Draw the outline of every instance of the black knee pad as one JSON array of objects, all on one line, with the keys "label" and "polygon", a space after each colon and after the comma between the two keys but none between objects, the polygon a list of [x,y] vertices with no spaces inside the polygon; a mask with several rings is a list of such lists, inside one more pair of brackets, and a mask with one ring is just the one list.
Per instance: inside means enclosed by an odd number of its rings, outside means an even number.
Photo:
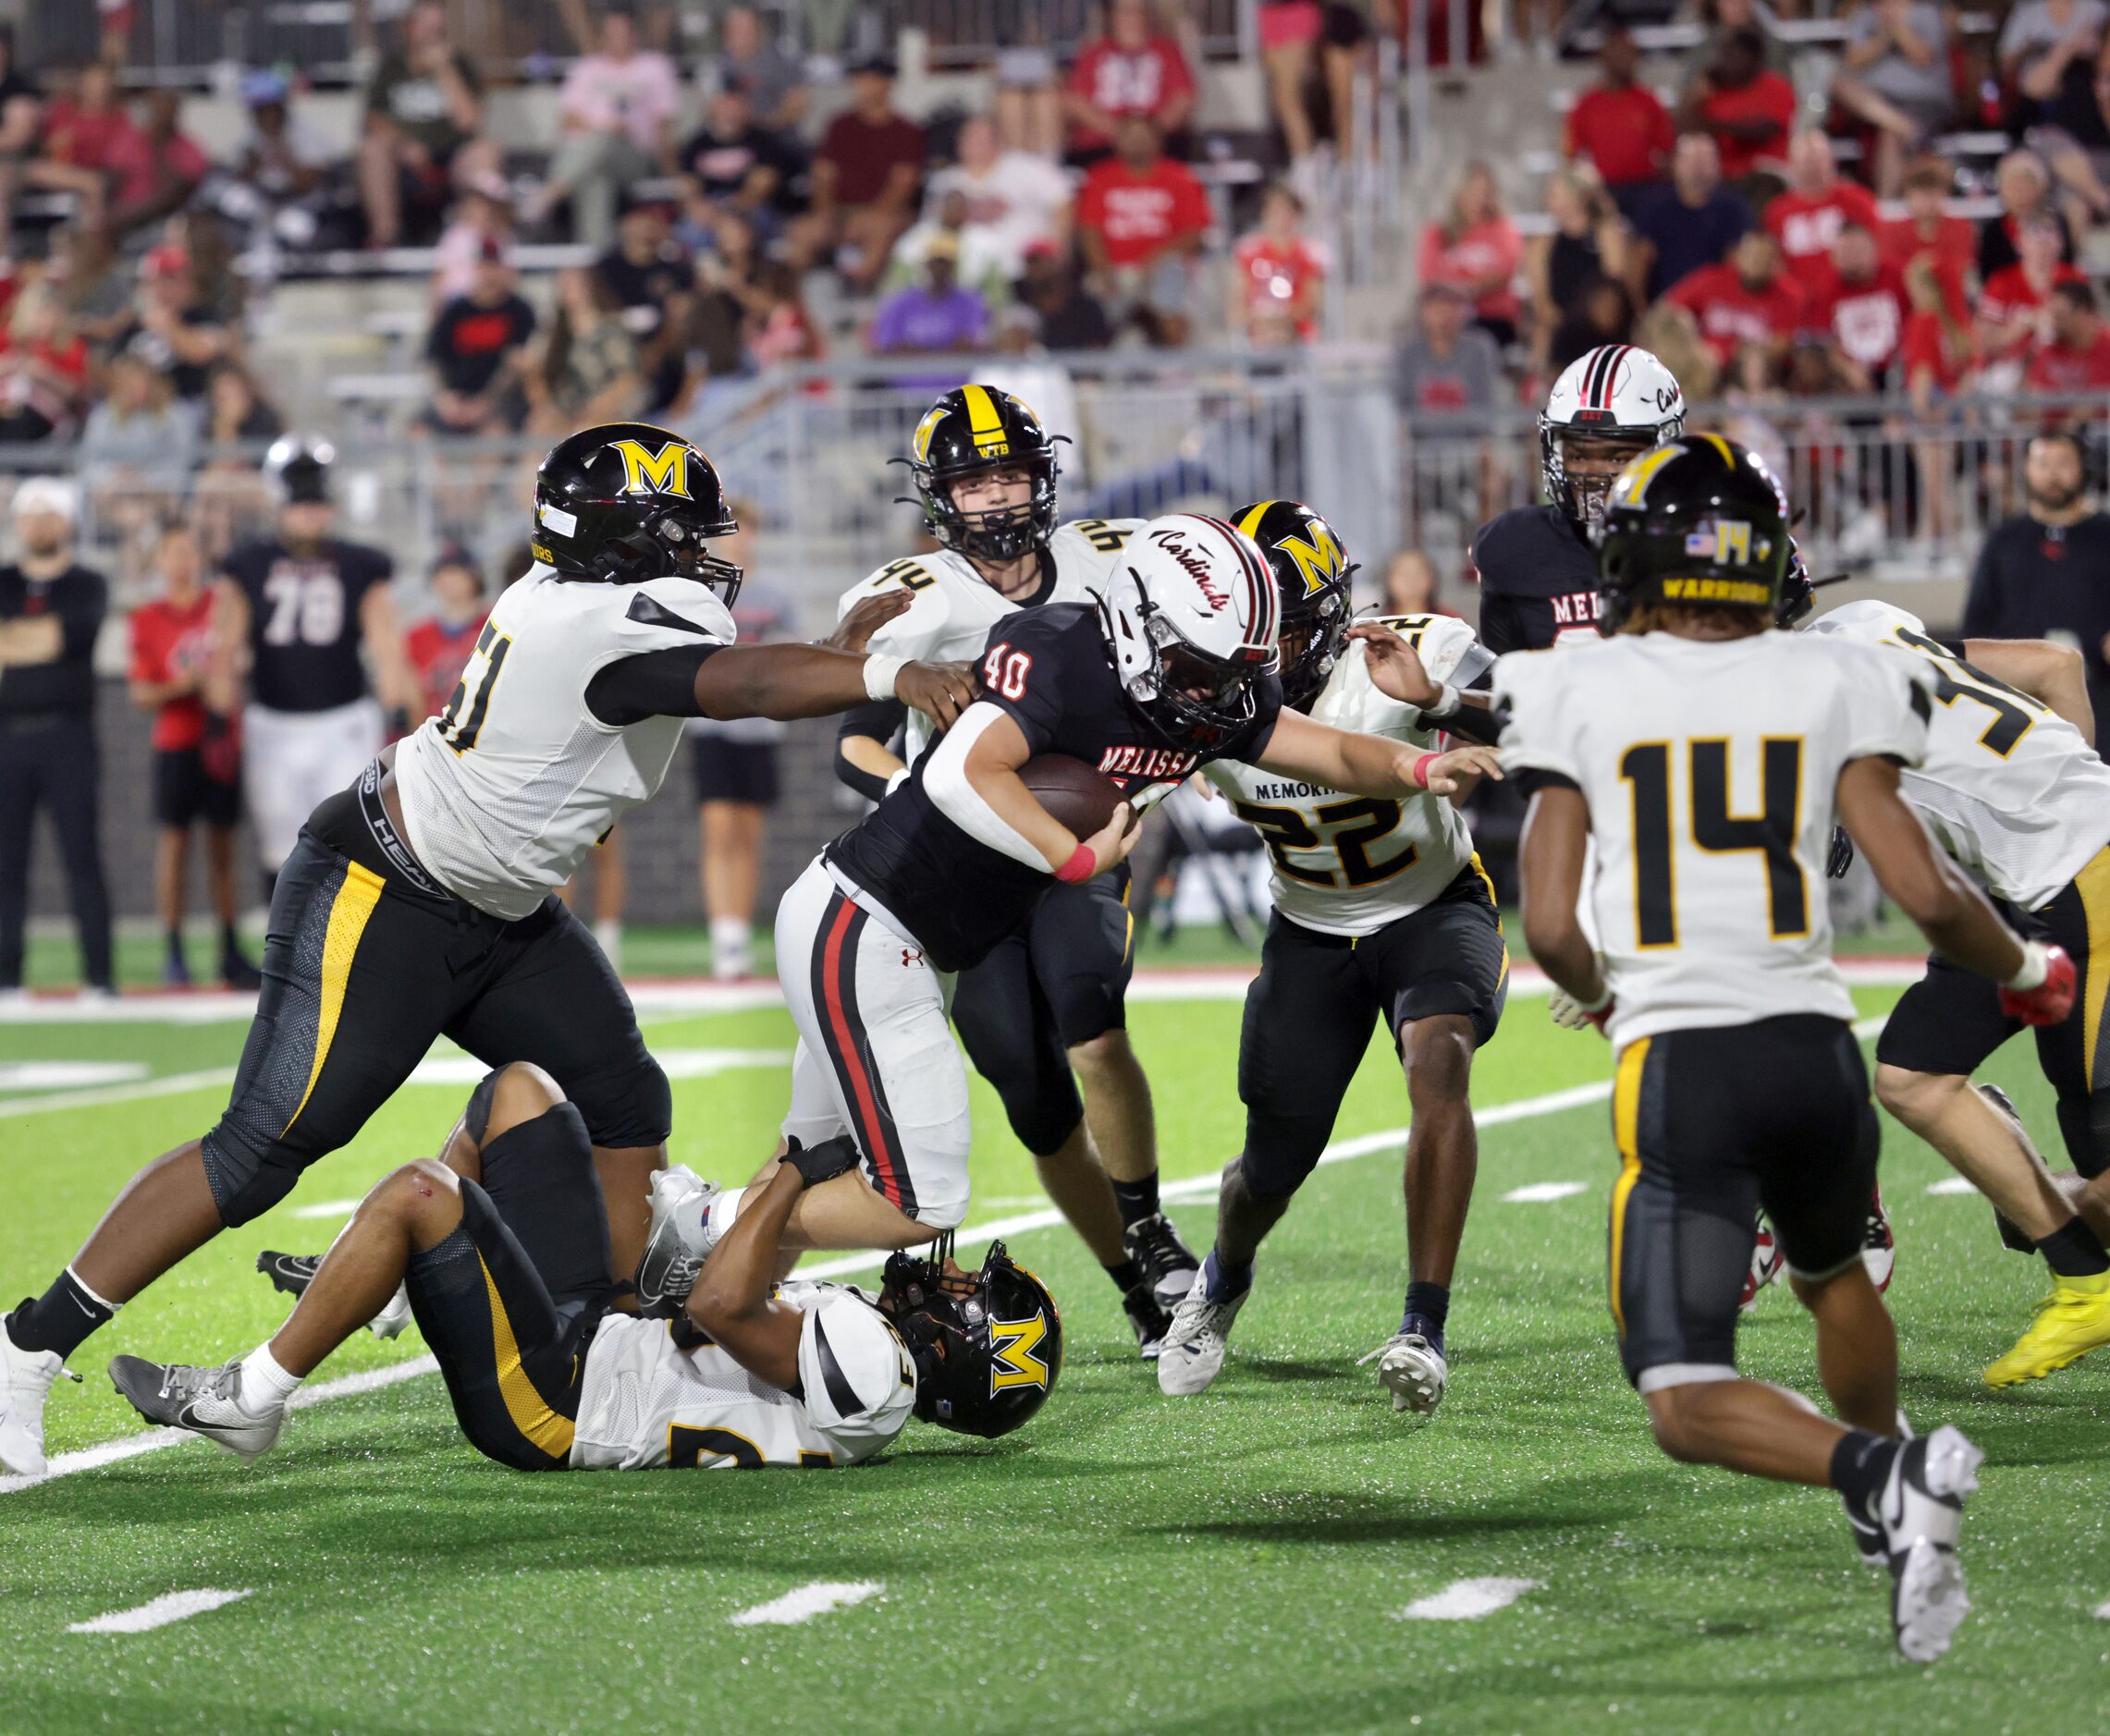
[{"label": "black knee pad", "polygon": [[229,1118],[224,1118],[202,1141],[202,1160],[223,1227],[231,1228],[251,1221],[283,1200],[294,1188],[309,1158],[276,1142],[259,1142],[246,1135]]},{"label": "black knee pad", "polygon": [[671,1130],[671,1092],[667,1077],[644,1045],[642,1036],[633,1033],[629,1053],[590,1073],[558,1078],[569,1100],[577,1106],[595,1145],[605,1148],[648,1147],[667,1141]]},{"label": "black knee pad", "polygon": [[1291,1115],[1248,1107],[1246,1143],[1238,1163],[1247,1191],[1257,1203],[1271,1204],[1285,1200],[1295,1192],[1317,1166],[1331,1131],[1332,1117]]}]

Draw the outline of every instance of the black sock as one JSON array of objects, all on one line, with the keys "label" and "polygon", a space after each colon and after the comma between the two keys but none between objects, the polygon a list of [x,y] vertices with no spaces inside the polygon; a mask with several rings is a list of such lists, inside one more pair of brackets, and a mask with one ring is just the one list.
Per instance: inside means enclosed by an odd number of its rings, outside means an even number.
[{"label": "black sock", "polygon": [[1144,1281],[1145,1275],[1142,1268],[1134,1259],[1125,1257],[1120,1263],[1104,1265],[1104,1269],[1116,1287],[1124,1296],[1138,1284]]},{"label": "black sock", "polygon": [[166,930],[166,944],[167,954],[179,958],[183,952],[183,937],[180,926],[174,926]]},{"label": "black sock", "polygon": [[51,1351],[67,1359],[91,1334],[111,1319],[115,1312],[82,1287],[67,1268],[41,1298],[25,1300],[8,1319],[7,1335],[18,1348],[28,1351]]},{"label": "black sock", "polygon": [[1405,1314],[1408,1315],[1419,1314],[1427,1319],[1440,1334],[1445,1329],[1450,1295],[1449,1287],[1433,1283],[1415,1281],[1409,1284],[1405,1294]]},{"label": "black sock", "polygon": [[223,958],[228,958],[239,956],[239,948],[236,926],[231,923],[223,924],[221,928],[220,943]]},{"label": "black sock", "polygon": [[2036,1247],[2055,1274],[2067,1277],[2088,1277],[2110,1271],[2110,1255],[2096,1233],[2077,1215],[2052,1234],[2037,1241]]},{"label": "black sock", "polygon": [[1893,1462],[1903,1442],[1855,1428],[1849,1431],[1836,1443],[1831,1461],[1829,1475],[1830,1485],[1840,1491],[1856,1512],[1866,1515],[1873,1513],[1875,1501],[1888,1477]]},{"label": "black sock", "polygon": [[1124,1226],[1131,1225],[1159,1213],[1159,1177],[1154,1172],[1136,1181],[1113,1180],[1111,1185],[1121,1210]]}]

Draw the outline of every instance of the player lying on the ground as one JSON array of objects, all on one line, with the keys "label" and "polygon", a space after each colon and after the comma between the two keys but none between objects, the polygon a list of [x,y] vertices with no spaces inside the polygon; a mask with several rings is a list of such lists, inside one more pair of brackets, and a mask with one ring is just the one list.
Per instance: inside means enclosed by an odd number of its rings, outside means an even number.
[{"label": "player lying on the ground", "polygon": [[813,717],[891,693],[949,723],[971,694],[964,671],[863,654],[862,638],[902,605],[879,598],[845,621],[828,644],[736,646],[729,607],[742,573],[707,546],[736,529],[710,461],[681,437],[641,422],[582,430],[552,449],[538,472],[532,570],[500,596],[449,705],[315,809],[277,881],[264,962],[265,982],[226,1113],[211,1130],[153,1161],[129,1183],[68,1267],[0,1322],[0,1465],[24,1475],[43,1472],[43,1404],[65,1359],[117,1309],[224,1229],[252,1220],[290,1192],[308,1165],[349,1143],[444,1033],[489,1066],[526,1059],[555,1075],[585,1120],[609,1203],[617,1270],[633,1266],[648,1228],[649,1175],[664,1167],[672,1098],[612,965],[555,893],[621,815],[661,786],[689,715]]},{"label": "player lying on the ground", "polygon": [[[1957,964],[1999,984],[2006,1011],[2026,1023],[2055,1023],[2072,1009],[2075,974],[2063,952],[2016,935],[1936,849],[1898,792],[1899,768],[1925,758],[1935,672],[1921,661],[1842,640],[1773,632],[1789,556],[1785,507],[1769,472],[1743,447],[1705,434],[1684,438],[1631,464],[1613,490],[1601,537],[1605,642],[1501,658],[1494,678],[1507,763],[1540,773],[1520,849],[1525,937],[1550,977],[1606,1031],[1618,1051],[1612,1120],[1623,1167],[1611,1203],[1610,1299],[1625,1369],[1644,1399],[1658,1443],[1674,1458],[1839,1490],[1863,1557],[1893,1570],[1897,1644],[1909,1658],[1938,1657],[1969,1607],[1956,1554],[1962,1505],[1982,1454],[1954,1427],[1900,1441],[1895,1334],[1859,1252],[1880,1138],[1846,985],[1834,961],[1822,876],[1835,813],[1891,898]],[[1739,1375],[1734,1359],[1738,1304],[1760,1205],[1773,1223],[1797,1295],[1817,1323],[1819,1375],[1841,1421],[1827,1419],[1797,1394]],[[1591,845],[1594,946],[1578,914]]]},{"label": "player lying on the ground", "polygon": [[251,1461],[277,1443],[288,1400],[303,1380],[404,1286],[420,1329],[437,1360],[463,1434],[485,1455],[519,1470],[848,1466],[885,1449],[913,1417],[967,1433],[997,1436],[1023,1424],[1047,1399],[1061,1371],[1061,1328],[1053,1299],[995,1244],[979,1274],[896,1255],[877,1300],[850,1286],[776,1281],[781,1233],[796,1200],[857,1163],[848,1139],[787,1155],[720,1241],[675,1318],[646,1319],[613,1313],[607,1218],[583,1119],[546,1072],[520,1063],[492,1072],[477,1088],[437,1157],[409,1164],[382,1180],[362,1204],[278,1332],[247,1357],[216,1368],[113,1358],[115,1386],[148,1421],[190,1430]]},{"label": "player lying on the ground", "polygon": [[[2110,770],[2095,753],[2083,661],[2078,652],[2039,641],[1936,642],[1915,616],[1871,598],[1848,604],[1809,624],[1804,632],[1856,639],[1932,665],[1937,702],[1923,763],[1902,773],[1900,792],[1949,854],[1991,896],[2017,929],[2064,947],[2080,977],[2080,1014],[2034,1032],[2040,1068],[2056,1094],[2059,1127],[2079,1179],[2102,1178],[2110,1165],[2110,1047],[2101,1041],[2110,980]],[[2043,1254],[2054,1286],[2017,1344],[1984,1371],[1994,1388],[2042,1377],[2110,1341],[2110,1261],[2100,1230],[2110,1226],[2110,1183],[2092,1191],[2051,1176],[2009,1101],[1993,1087],[1972,1088],[1970,1074],[2022,1027],[1987,981],[1938,953],[1892,1011],[1876,1047],[1875,1093],[1887,1109],[1937,1149],[1994,1204],[2009,1244]]]},{"label": "player lying on the ground", "polygon": [[[927,1241],[962,1220],[968,1204],[969,1106],[965,1069],[949,1029],[940,974],[970,968],[1019,925],[1050,885],[1081,883],[1122,861],[1135,839],[1132,817],[1215,758],[1237,758],[1282,776],[1383,801],[1451,790],[1461,775],[1494,767],[1492,750],[1478,746],[1433,755],[1282,712],[1276,668],[1279,600],[1266,562],[1251,541],[1224,521],[1180,513],[1152,520],[1132,539],[1101,604],[1045,605],[998,623],[981,664],[978,698],[873,813],[827,849],[786,894],[779,914],[777,960],[799,1036],[785,1135],[810,1144],[852,1129],[866,1170],[817,1190],[795,1206],[786,1247],[902,1247]],[[1052,813],[1021,775],[1038,757],[1085,762],[1113,787],[1086,779],[1107,803],[1086,823],[1074,782],[1065,804],[1084,835]],[[736,1192],[714,1205],[704,1234],[716,1235],[746,1204]]]},{"label": "player lying on the ground", "polygon": [[[1082,884],[1055,886],[981,961],[957,974],[951,997],[952,1022],[974,1067],[996,1089],[1014,1134],[1034,1157],[1042,1186],[1113,1280],[1144,1356],[1159,1353],[1169,1308],[1191,1285],[1196,1263],[1159,1209],[1158,1153],[1149,1084],[1126,1033],[1125,996],[1134,964],[1127,863]],[[941,395],[917,426],[908,461],[935,551],[887,563],[843,595],[843,613],[872,596],[907,594],[910,607],[873,634],[872,650],[926,660],[979,659],[993,628],[1021,611],[1056,603],[1091,603],[1143,520],[1060,521],[1057,447],[1031,409],[1006,392],[973,384]],[[882,799],[928,745],[933,732],[922,715],[891,700],[851,711],[838,728],[837,775],[874,802]]]},{"label": "player lying on the ground", "polygon": [[[1198,1282],[1176,1308],[1158,1373],[1167,1394],[1201,1392],[1221,1371],[1230,1326],[1250,1292],[1256,1252],[1320,1157],[1344,1094],[1380,1017],[1402,1061],[1413,1111],[1405,1160],[1409,1279],[1400,1327],[1372,1356],[1396,1409],[1432,1412],[1448,1383],[1444,1339],[1452,1280],[1478,1161],[1468,1090],[1473,1055],[1494,1034],[1506,994],[1508,958],[1491,892],[1456,805],[1478,779],[1463,775],[1454,793],[1374,801],[1224,759],[1204,774],[1264,837],[1274,860],[1273,905],[1260,973],[1247,995],[1239,1058],[1239,1092],[1247,1108],[1245,1147],[1223,1171],[1215,1242]],[[1233,521],[1263,549],[1281,595],[1283,704],[1321,723],[1393,740],[1417,754],[1437,752],[1444,729],[1491,724],[1491,713],[1464,706],[1460,690],[1483,682],[1492,662],[1464,621],[1440,617],[1392,617],[1350,630],[1350,564],[1329,524],[1297,502],[1269,501],[1241,509]]]}]

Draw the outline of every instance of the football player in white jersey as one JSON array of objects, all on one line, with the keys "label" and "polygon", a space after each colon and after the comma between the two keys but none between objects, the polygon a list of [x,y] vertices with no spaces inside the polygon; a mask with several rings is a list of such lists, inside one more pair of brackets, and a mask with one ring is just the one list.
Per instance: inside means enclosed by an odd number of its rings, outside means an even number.
[{"label": "football player in white jersey", "polygon": [[740,569],[709,555],[706,541],[734,529],[716,471],[685,439],[645,423],[612,423],[580,432],[552,448],[538,475],[534,569],[501,596],[448,708],[313,812],[278,879],[268,932],[264,987],[226,1114],[203,1138],[184,1143],[141,1171],[48,1290],[0,1320],[0,1463],[21,1474],[43,1473],[43,1403],[67,1356],[122,1304],[225,1228],[250,1221],[286,1195],[308,1164],[348,1143],[443,1033],[492,1065],[522,1059],[547,1069],[585,1119],[610,1204],[618,1270],[630,1271],[649,1229],[648,1177],[663,1164],[671,1094],[640,1037],[631,1001],[589,933],[553,896],[601,835],[662,783],[688,715],[811,717],[891,694],[949,721],[972,697],[963,672],[862,653],[861,636],[900,605],[881,599],[845,624],[830,645],[730,646],[735,633],[723,599],[737,588]]},{"label": "football player in white jersey", "polygon": [[614,1312],[607,1216],[583,1117],[544,1070],[519,1063],[493,1071],[477,1089],[436,1157],[403,1166],[375,1185],[322,1263],[284,1326],[248,1356],[215,1368],[115,1357],[112,1382],[148,1421],[197,1432],[250,1461],[275,1447],[298,1386],[401,1286],[446,1382],[463,1435],[485,1455],[519,1470],[851,1466],[885,1450],[913,1416],[966,1433],[997,1436],[1020,1425],[1045,1402],[1061,1371],[1061,1322],[1051,1296],[993,1244],[979,1274],[897,1257],[877,1297],[832,1282],[776,1282],[779,1239],[794,1201],[857,1163],[848,1139],[790,1153],[725,1236],[673,1318],[641,1319]]},{"label": "football player in white jersey", "polygon": [[[1196,1263],[1159,1208],[1158,1158],[1149,1084],[1125,1031],[1125,992],[1134,967],[1127,866],[1078,886],[1055,886],[1019,928],[955,981],[952,1021],[976,1070],[996,1088],[1016,1137],[1033,1154],[1044,1187],[1115,1282],[1144,1355],[1158,1354],[1169,1309],[1191,1284]],[[978,660],[997,623],[1044,604],[1091,602],[1142,520],[1058,522],[1060,465],[1055,445],[1030,407],[996,387],[970,385],[943,394],[917,425],[908,460],[936,551],[888,563],[843,596],[842,609],[905,589],[914,602],[873,635],[873,649],[929,660]],[[906,708],[895,701],[851,712],[839,727],[838,771],[843,781],[876,801],[906,776],[931,737],[921,715],[908,715],[902,757],[891,751]]]},{"label": "football player in white jersey", "polygon": [[[1982,1454],[1953,1427],[1898,1440],[1895,1334],[1859,1252],[1879,1136],[1846,985],[1834,962],[1822,877],[1835,813],[1893,899],[1953,960],[2001,984],[2008,1011],[2027,1023],[2055,1023],[2071,1009],[2075,978],[2063,953],[2016,935],[1936,849],[1898,793],[1899,768],[1924,759],[1934,673],[1920,661],[1837,639],[1793,638],[1772,630],[1789,560],[1785,507],[1771,474],[1742,447],[1711,434],[1683,437],[1631,464],[1613,489],[1600,538],[1606,641],[1599,645],[1502,657],[1494,674],[1505,763],[1540,773],[1520,850],[1525,938],[1549,976],[1607,1032],[1617,1053],[1612,1120],[1623,1166],[1611,1202],[1610,1295],[1622,1358],[1666,1453],[1773,1479],[1839,1488],[1863,1555],[1890,1566],[1899,1649],[1920,1662],[1940,1655],[1969,1607],[1955,1553],[1962,1509]],[[1817,1331],[1819,1373],[1840,1422],[1794,1393],[1740,1376],[1734,1363],[1737,1303],[1762,1204]],[[1594,946],[1577,913],[1590,844]]]},{"label": "football player in white jersey", "polygon": [[[1807,625],[1805,633],[1861,641],[1926,663],[1934,673],[1936,703],[1925,761],[1902,776],[1901,792],[1946,851],[1995,899],[2017,928],[2064,947],[2080,976],[2081,1015],[2034,1032],[2041,1069],[2056,1094],[2060,1129],[2078,1176],[2093,1180],[2110,1167],[2110,1050],[2100,1041],[2110,975],[2100,937],[2110,931],[2110,771],[2090,745],[2093,724],[2079,654],[2039,641],[1937,641],[1912,614],[1870,598],[1850,603]],[[2042,1377],[2110,1341],[2110,1262],[2100,1236],[2045,1169],[2011,1104],[1993,1088],[1972,1088],[1970,1074],[2020,1028],[1985,981],[1938,954],[1893,1011],[1876,1047],[1878,1099],[1983,1192],[2000,1212],[2004,1237],[2042,1253],[2054,1273],[2054,1287],[2020,1340],[1985,1371],[1994,1388]]]},{"label": "football player in white jersey", "polygon": [[[1260,975],[1247,995],[1238,1082],[1247,1113],[1245,1149],[1224,1170],[1216,1241],[1195,1286],[1175,1310],[1158,1376],[1168,1395],[1201,1392],[1217,1377],[1232,1322],[1250,1292],[1255,1253],[1317,1163],[1380,1018],[1400,1057],[1414,1112],[1405,1163],[1409,1279],[1400,1328],[1372,1355],[1397,1410],[1434,1411],[1448,1384],[1444,1337],[1454,1263],[1472,1190],[1478,1151],[1468,1092],[1472,1056],[1493,1036],[1506,995],[1508,959],[1491,891],[1456,805],[1477,780],[1466,777],[1452,797],[1357,798],[1235,762],[1220,760],[1203,774],[1263,836],[1274,861],[1273,906]],[[1350,564],[1331,526],[1303,504],[1277,499],[1244,507],[1233,520],[1264,552],[1281,594],[1283,702],[1320,723],[1385,738],[1433,756],[1444,731],[1456,727],[1491,737],[1491,713],[1463,704],[1460,691],[1484,682],[1493,661],[1463,620],[1437,616],[1386,617],[1350,630]]]}]

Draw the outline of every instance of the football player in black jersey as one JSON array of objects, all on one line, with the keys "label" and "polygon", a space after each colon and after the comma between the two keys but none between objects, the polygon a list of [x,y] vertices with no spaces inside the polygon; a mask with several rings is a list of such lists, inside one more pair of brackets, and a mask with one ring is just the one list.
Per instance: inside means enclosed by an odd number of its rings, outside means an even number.
[{"label": "football player in black jersey", "polygon": [[[859,1143],[864,1168],[801,1199],[785,1247],[901,1247],[929,1241],[965,1217],[971,1135],[965,1070],[949,1028],[940,975],[971,968],[1019,925],[1051,885],[1082,883],[1123,861],[1138,831],[1133,818],[1207,763],[1232,757],[1288,776],[1380,800],[1455,789],[1467,773],[1499,774],[1491,749],[1418,753],[1389,740],[1334,729],[1282,709],[1278,666],[1279,595],[1265,560],[1250,540],[1221,520],[1178,513],[1150,521],[1130,540],[1100,601],[1027,610],[990,630],[975,703],[865,820],[828,846],[786,895],[777,921],[778,967],[800,1036],[785,1136],[809,1145],[847,1129]],[[1124,798],[1100,831],[1080,839],[1037,801],[1017,773],[1042,753],[1081,758],[1112,782]]]},{"label": "football player in black jersey", "polygon": [[[274,445],[266,462],[282,494],[276,535],[234,547],[224,560],[215,613],[224,676],[229,679],[246,664],[249,702],[242,715],[244,789],[267,897],[312,809],[325,796],[348,787],[383,744],[385,710],[416,703],[417,686],[406,656],[390,584],[394,563],[383,550],[336,538],[329,490],[330,446],[289,436]],[[374,666],[371,693],[362,649]]]},{"label": "football player in black jersey", "polygon": [[1677,381],[1654,355],[1631,345],[1607,345],[1593,348],[1568,367],[1556,383],[1539,422],[1546,504],[1510,509],[1490,520],[1478,531],[1471,551],[1481,591],[1479,639],[1494,654],[1549,647],[1564,633],[1595,634],[1598,613],[1598,561],[1589,540],[1612,483],[1629,458],[1675,437],[1684,428],[1684,400]]}]

